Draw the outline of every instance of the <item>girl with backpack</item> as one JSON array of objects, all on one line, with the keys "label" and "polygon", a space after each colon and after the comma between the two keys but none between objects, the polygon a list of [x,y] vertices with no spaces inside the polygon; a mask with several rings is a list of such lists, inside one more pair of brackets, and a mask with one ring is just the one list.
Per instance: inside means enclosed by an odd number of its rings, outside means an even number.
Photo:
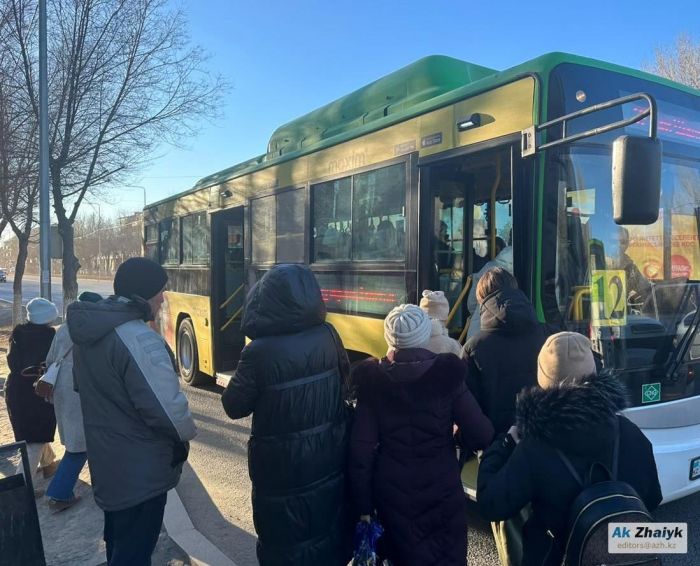
[{"label": "girl with backpack", "polygon": [[[573,467],[579,477],[586,478],[593,467],[602,464],[608,471],[616,468],[618,480],[632,487],[649,511],[653,511],[662,499],[652,447],[637,426],[617,413],[626,407],[626,391],[616,376],[606,373],[597,374],[589,339],[577,333],[562,332],[549,337],[538,356],[538,387],[531,388],[519,394],[516,406],[516,426],[498,438],[485,454],[479,467],[477,498],[481,514],[490,521],[500,521],[514,516],[530,502],[532,511],[523,531],[523,566],[561,564],[567,541],[569,512],[583,488],[568,466]],[[617,466],[611,461],[616,450]]]}]

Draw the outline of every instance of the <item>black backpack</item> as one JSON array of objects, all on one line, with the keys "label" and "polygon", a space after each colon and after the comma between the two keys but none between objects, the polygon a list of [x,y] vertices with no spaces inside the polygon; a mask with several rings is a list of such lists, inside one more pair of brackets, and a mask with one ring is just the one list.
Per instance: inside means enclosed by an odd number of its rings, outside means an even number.
[{"label": "black backpack", "polygon": [[[592,464],[586,482],[582,479],[569,459],[560,450],[556,450],[563,462],[582,489],[571,505],[567,524],[566,541],[562,566],[605,566],[661,565],[660,559],[652,554],[613,554],[608,552],[608,523],[629,522],[639,523],[651,522],[652,518],[645,505],[632,486],[625,482],[617,480],[618,458],[620,437],[618,417],[615,421],[615,436],[611,471],[598,461]],[[604,481],[597,480],[599,470],[603,471]]]}]

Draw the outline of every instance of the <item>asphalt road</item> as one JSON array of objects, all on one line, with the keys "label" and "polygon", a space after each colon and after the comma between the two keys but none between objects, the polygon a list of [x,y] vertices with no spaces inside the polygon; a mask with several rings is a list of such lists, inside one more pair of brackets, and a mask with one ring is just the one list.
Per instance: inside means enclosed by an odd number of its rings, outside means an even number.
[{"label": "asphalt road", "polygon": [[[196,528],[240,566],[255,566],[255,535],[250,504],[250,482],[247,469],[247,440],[250,428],[250,418],[232,422],[224,413],[220,400],[222,388],[213,385],[198,388],[184,387],[199,430],[197,438],[192,442],[188,465],[177,490]],[[654,514],[657,521],[668,522],[688,522],[690,536],[687,555],[663,555],[663,565],[679,566],[700,563],[700,493],[688,498],[664,505]],[[489,566],[499,564],[489,524],[481,519],[475,505],[470,503],[469,512],[469,539],[468,562],[471,566]]]},{"label": "asphalt road", "polygon": [[[0,283],[0,307],[5,307],[0,309],[0,326],[11,325],[11,304],[13,301],[13,280],[9,277],[6,283]],[[112,281],[102,280],[79,279],[79,292],[86,291],[92,291],[107,296],[113,293]],[[22,287],[23,305],[33,298],[40,296],[40,286],[39,277],[34,275],[24,275],[22,283]],[[62,312],[63,304],[63,295],[62,286],[60,278],[53,277],[52,282],[52,300],[57,306],[59,312]]]},{"label": "asphalt road", "polygon": [[[255,532],[252,519],[250,496],[251,487],[247,467],[247,441],[250,430],[250,418],[234,421],[228,418],[223,410],[220,400],[223,389],[214,385],[196,388],[184,387],[199,433],[191,445],[189,460],[178,488],[178,492],[195,526],[239,566],[255,566]],[[470,505],[469,522],[469,565],[490,565],[498,562],[489,524],[480,519],[474,505]]]}]

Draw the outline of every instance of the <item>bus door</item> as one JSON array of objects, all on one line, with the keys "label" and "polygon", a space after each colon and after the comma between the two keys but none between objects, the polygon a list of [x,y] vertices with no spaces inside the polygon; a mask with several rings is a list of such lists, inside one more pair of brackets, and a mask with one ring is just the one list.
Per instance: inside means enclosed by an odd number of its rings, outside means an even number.
[{"label": "bus door", "polygon": [[244,275],[244,208],[241,206],[213,214],[212,219],[213,246],[212,253],[212,315],[214,323],[214,347],[217,372],[229,372],[235,369],[244,341],[241,325],[245,296]]},{"label": "bus door", "polygon": [[479,273],[490,262],[505,262],[513,272],[512,249],[512,167],[511,146],[439,160],[421,168],[422,215],[421,219],[422,231],[421,289],[443,290],[455,314],[449,322],[450,334],[464,343],[469,319],[474,309],[473,298],[469,302],[469,290],[475,274]]}]

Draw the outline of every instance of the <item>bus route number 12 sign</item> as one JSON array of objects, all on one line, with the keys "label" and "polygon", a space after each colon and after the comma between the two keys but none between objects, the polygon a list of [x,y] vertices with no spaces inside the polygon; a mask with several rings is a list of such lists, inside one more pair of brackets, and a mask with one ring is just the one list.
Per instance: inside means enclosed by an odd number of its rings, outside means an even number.
[{"label": "bus route number 12 sign", "polygon": [[592,324],[599,327],[622,326],[626,325],[627,311],[627,298],[626,275],[625,270],[593,270],[591,278],[591,312]]}]

